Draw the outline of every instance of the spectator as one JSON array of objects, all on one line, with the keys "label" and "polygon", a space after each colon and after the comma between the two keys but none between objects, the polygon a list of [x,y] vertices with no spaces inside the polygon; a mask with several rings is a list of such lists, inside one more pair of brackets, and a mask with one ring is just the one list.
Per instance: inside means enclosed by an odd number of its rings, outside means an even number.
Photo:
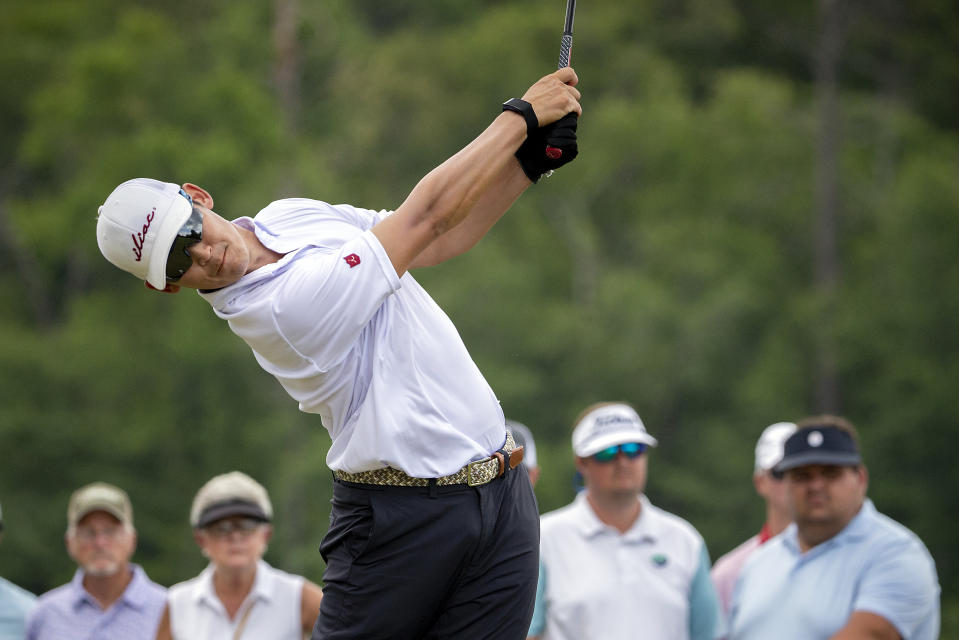
[{"label": "spectator", "polygon": [[[24,639],[26,617],[35,605],[37,599],[35,595],[0,577],[0,640],[20,640]],[[2,512],[0,508],[0,541],[2,541],[4,524]]]},{"label": "spectator", "polygon": [[647,475],[647,448],[657,444],[631,406],[621,403],[602,403],[589,406],[577,420],[571,437],[576,466],[586,485],[570,505],[542,516],[540,576],[530,636],[551,640],[580,640],[586,638],[664,640],[711,640],[722,635],[719,607],[709,575],[709,559],[703,539],[689,523],[652,505],[643,493]]},{"label": "spectator", "polygon": [[755,553],[744,567],[734,591],[730,636],[736,640],[781,640],[815,638],[859,638],[936,640],[939,630],[939,588],[934,562],[920,539],[906,528],[878,512],[867,496],[868,474],[859,450],[858,436],[852,425],[843,418],[827,415],[808,418],[797,423],[798,429],[786,442],[783,460],[773,468],[786,474],[784,480],[794,523]]},{"label": "spectator", "polygon": [[[522,636],[529,624],[537,577],[538,511],[527,473],[519,467],[523,453],[508,435],[502,408],[449,319],[408,271],[441,263],[472,248],[540,176],[577,157],[576,116],[581,113],[576,73],[566,66],[538,80],[523,95],[497,106],[495,120],[474,140],[420,180],[396,211],[378,211],[302,198],[277,200],[250,217],[228,220],[214,211],[212,194],[198,186],[134,178],[117,187],[98,210],[97,242],[106,259],[161,291],[194,288],[250,347],[262,369],[274,375],[303,411],[317,415],[333,440],[325,460],[335,476],[330,524],[319,550],[325,562],[324,595],[314,635],[325,640],[368,639],[388,632],[392,640],[404,638]],[[370,535],[373,520],[377,530],[390,535]]]},{"label": "spectator", "polygon": [[796,429],[796,424],[789,422],[779,422],[765,428],[756,444],[753,483],[756,491],[765,503],[765,521],[759,532],[717,560],[711,572],[711,577],[715,586],[724,618],[728,619],[731,603],[733,588],[743,565],[751,554],[772,537],[779,534],[791,521],[791,515],[786,497],[782,473],[773,471],[773,467],[782,459],[784,442]]},{"label": "spectator", "polygon": [[273,568],[262,559],[272,534],[272,506],[266,490],[248,475],[236,471],[214,477],[198,490],[189,515],[195,540],[210,564],[199,576],[171,587],[156,640],[300,640],[310,632],[317,617],[322,596],[321,587],[301,577]]},{"label": "spectator", "polygon": [[65,535],[66,549],[79,566],[72,581],[42,595],[28,620],[26,639],[32,640],[150,640],[154,638],[166,596],[166,590],[149,579],[141,567],[130,562],[137,543],[137,534],[134,528],[132,505],[126,493],[113,485],[97,482],[80,488],[71,495],[67,512],[68,527]]},{"label": "spectator", "polygon": [[521,464],[526,468],[531,484],[535,486],[540,473],[540,469],[537,462],[537,458],[535,442],[532,433],[526,425],[512,420],[506,420],[506,426],[512,433],[517,446],[524,447],[525,453]]}]

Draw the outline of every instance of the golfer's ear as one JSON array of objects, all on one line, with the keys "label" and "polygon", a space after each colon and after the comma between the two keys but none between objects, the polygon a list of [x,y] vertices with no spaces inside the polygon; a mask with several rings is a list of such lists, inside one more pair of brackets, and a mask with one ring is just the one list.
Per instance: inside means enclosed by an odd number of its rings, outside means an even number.
[{"label": "golfer's ear", "polygon": [[214,202],[212,196],[203,188],[191,183],[185,183],[181,186],[183,190],[190,195],[194,202],[203,206],[212,211],[213,210]]},{"label": "golfer's ear", "polygon": [[148,282],[144,281],[145,286],[149,289],[154,291],[158,291],[164,293],[169,293],[173,294],[179,291],[181,287],[179,285],[171,284],[167,284],[164,289],[158,289],[153,286]]}]

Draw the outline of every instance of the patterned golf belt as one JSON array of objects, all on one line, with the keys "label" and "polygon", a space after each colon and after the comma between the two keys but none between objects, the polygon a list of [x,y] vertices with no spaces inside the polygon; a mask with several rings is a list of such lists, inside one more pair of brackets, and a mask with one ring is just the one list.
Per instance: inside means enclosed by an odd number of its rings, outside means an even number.
[{"label": "patterned golf belt", "polygon": [[[506,471],[505,467],[514,468],[521,462],[523,454],[523,447],[517,447],[511,433],[507,432],[507,439],[503,448],[510,456],[503,464],[496,454],[487,458],[469,463],[455,473],[437,478],[436,485],[441,486],[463,484],[471,486],[478,486],[486,484]],[[390,467],[356,473],[351,473],[338,470],[334,471],[335,478],[343,481],[364,484],[398,486],[428,486],[431,479],[413,477],[400,470]],[[504,467],[501,471],[501,463]]]}]

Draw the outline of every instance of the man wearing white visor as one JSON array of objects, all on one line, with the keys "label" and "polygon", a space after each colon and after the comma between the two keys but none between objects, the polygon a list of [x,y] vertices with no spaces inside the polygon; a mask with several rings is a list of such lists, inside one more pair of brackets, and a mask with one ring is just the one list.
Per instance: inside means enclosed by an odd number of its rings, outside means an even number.
[{"label": "man wearing white visor", "polygon": [[710,562],[702,536],[686,521],[652,505],[643,493],[647,476],[647,449],[657,444],[634,409],[626,403],[601,403],[590,406],[576,419],[572,439],[576,467],[586,485],[570,505],[542,516],[540,574],[530,638],[553,640],[592,638],[611,640],[641,637],[647,640],[712,640],[723,635],[717,598],[709,576]]}]

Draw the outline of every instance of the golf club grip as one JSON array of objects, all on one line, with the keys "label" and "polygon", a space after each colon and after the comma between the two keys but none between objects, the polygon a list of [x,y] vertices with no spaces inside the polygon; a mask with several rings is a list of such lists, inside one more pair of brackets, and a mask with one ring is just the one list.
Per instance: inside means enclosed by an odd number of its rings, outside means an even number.
[{"label": "golf club grip", "polygon": [[[558,70],[569,66],[572,46],[572,35],[566,32],[562,37],[560,55],[559,54]],[[562,158],[563,150],[556,147],[547,146],[545,152],[548,157],[552,159]]]},{"label": "golf club grip", "polygon": [[[558,64],[558,70],[569,66],[573,40],[572,36],[574,23],[576,0],[567,0],[566,14],[565,19],[564,32],[561,41],[561,46]],[[545,155],[551,159],[556,160],[562,157],[563,153],[562,149],[548,145],[545,150]]]},{"label": "golf club grip", "polygon": [[572,34],[564,34],[562,37],[560,54],[558,64],[558,70],[569,66],[572,46]]}]

